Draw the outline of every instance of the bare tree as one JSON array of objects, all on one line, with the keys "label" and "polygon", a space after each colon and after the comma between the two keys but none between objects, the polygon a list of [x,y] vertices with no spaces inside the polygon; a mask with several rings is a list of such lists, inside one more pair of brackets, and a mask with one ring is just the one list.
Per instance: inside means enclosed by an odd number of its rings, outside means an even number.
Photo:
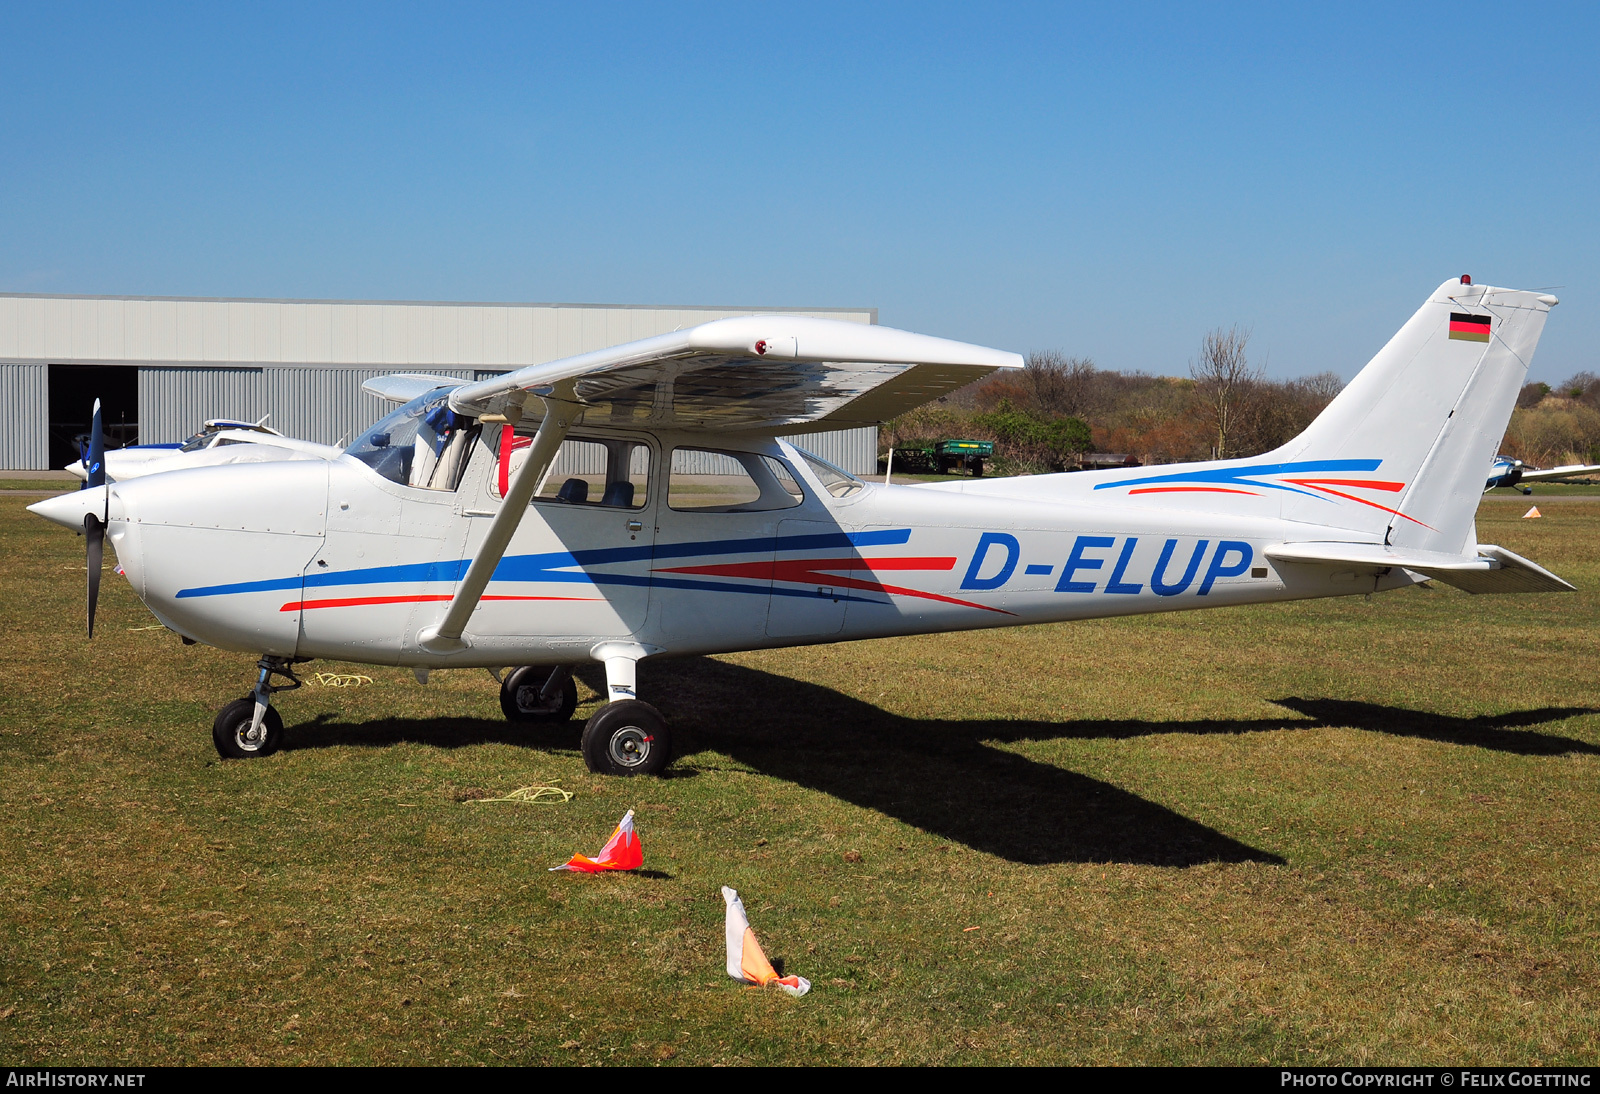
[{"label": "bare tree", "polygon": [[1229,435],[1254,390],[1262,381],[1261,370],[1250,367],[1246,352],[1251,332],[1235,326],[1225,331],[1220,328],[1208,332],[1203,339],[1199,357],[1190,361],[1190,372],[1209,413],[1216,438],[1215,459],[1227,459]]},{"label": "bare tree", "polygon": [[1065,355],[1059,351],[1033,351],[1027,358],[1023,378],[1037,410],[1047,416],[1087,418],[1091,412],[1094,381],[1098,371],[1092,359]]},{"label": "bare tree", "polygon": [[1344,388],[1344,381],[1334,372],[1326,371],[1290,382],[1295,385],[1309,403],[1313,404],[1316,412],[1320,413]]},{"label": "bare tree", "polygon": [[1554,389],[1560,395],[1592,404],[1600,401],[1600,377],[1589,371],[1581,371]]}]

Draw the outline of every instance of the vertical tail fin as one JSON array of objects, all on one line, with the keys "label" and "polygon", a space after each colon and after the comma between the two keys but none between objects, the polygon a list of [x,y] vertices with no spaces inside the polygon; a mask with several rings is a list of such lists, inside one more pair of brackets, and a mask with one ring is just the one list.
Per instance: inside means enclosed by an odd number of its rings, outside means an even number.
[{"label": "vertical tail fin", "polygon": [[[1391,545],[1456,553],[1473,550],[1473,519],[1489,467],[1506,428],[1550,307],[1557,303],[1555,296],[1469,284],[1465,278],[1444,283],[1302,435],[1262,460],[1294,464],[1331,461],[1368,464],[1376,478],[1343,484],[1362,505],[1340,507],[1338,526],[1383,535]],[[1308,492],[1284,499],[1284,517],[1319,524],[1330,523],[1324,500]],[[1331,478],[1317,482],[1318,494],[1339,492],[1340,483]],[[1373,499],[1374,488],[1384,492],[1381,503]]]}]

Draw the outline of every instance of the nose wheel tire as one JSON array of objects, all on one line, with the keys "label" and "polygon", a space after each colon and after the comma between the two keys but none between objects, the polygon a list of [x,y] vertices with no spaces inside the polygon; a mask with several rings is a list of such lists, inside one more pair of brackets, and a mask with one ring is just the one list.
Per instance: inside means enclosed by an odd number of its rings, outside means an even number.
[{"label": "nose wheel tire", "polygon": [[550,667],[522,666],[507,675],[501,686],[500,701],[503,713],[509,721],[523,723],[565,723],[570,721],[578,703],[576,683],[569,677],[553,699],[548,702],[541,702],[540,694],[551,673]]},{"label": "nose wheel tire", "polygon": [[666,722],[654,707],[640,700],[620,700],[603,706],[586,724],[582,737],[582,749],[587,768],[594,773],[624,776],[660,774],[671,759],[671,738]]},{"label": "nose wheel tire", "polygon": [[218,714],[213,725],[213,738],[218,753],[225,759],[243,759],[269,755],[279,749],[283,739],[283,725],[281,717],[275,708],[268,707],[258,731],[251,733],[255,709],[254,696],[247,696],[226,704]]}]

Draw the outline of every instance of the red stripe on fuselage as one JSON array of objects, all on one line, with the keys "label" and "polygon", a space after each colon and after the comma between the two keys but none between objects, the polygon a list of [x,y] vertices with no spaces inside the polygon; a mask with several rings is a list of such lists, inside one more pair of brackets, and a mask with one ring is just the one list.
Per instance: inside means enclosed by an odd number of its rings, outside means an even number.
[{"label": "red stripe on fuselage", "polygon": [[1368,488],[1390,492],[1397,492],[1405,488],[1406,483],[1375,480],[1359,480],[1316,478],[1294,478],[1283,480],[1298,485],[1315,486],[1319,484],[1357,488]]},{"label": "red stripe on fuselage", "polygon": [[1172,486],[1168,487],[1148,487],[1129,490],[1130,495],[1138,494],[1176,492],[1210,492],[1232,494],[1243,494],[1249,496],[1260,496],[1258,492],[1221,487],[1197,486]]},{"label": "red stripe on fuselage", "polygon": [[665,568],[653,572],[779,581],[828,586],[914,597],[1005,614],[1014,614],[1002,609],[933,593],[838,575],[835,571],[949,571],[955,566],[955,557],[927,557],[923,558],[861,558],[800,560],[790,559],[731,564]]}]

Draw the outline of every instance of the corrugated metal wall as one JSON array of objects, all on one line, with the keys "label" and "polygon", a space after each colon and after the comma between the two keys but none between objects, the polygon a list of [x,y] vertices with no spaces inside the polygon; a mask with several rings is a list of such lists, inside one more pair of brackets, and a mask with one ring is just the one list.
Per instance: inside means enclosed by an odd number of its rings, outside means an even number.
[{"label": "corrugated metal wall", "polygon": [[261,407],[262,369],[207,368],[139,368],[138,384],[140,436],[143,443],[169,443],[183,440],[198,430],[202,421],[213,418],[233,418],[255,422],[265,412]]},{"label": "corrugated metal wall", "polygon": [[[268,424],[287,435],[326,444],[349,443],[396,406],[364,392],[360,386],[366,379],[398,371],[394,369],[338,369],[268,368],[263,371],[263,413],[273,413]],[[429,368],[431,373],[471,380],[473,370]]]},{"label": "corrugated metal wall", "polygon": [[46,469],[48,457],[48,366],[44,364],[0,364],[0,407],[3,411],[4,426],[0,428],[0,468],[21,469]]},{"label": "corrugated metal wall", "polygon": [[[221,369],[213,368],[140,368],[140,405],[141,437],[148,443],[167,443],[187,439],[205,419],[226,417],[254,421],[269,413],[268,424],[286,435],[325,444],[347,443],[395,407],[361,390],[361,382],[394,369],[296,368]],[[435,370],[441,374],[471,379],[470,370]]]},{"label": "corrugated metal wall", "polygon": [[[356,436],[390,408],[359,390],[362,380],[392,371],[426,371],[473,379],[730,316],[754,314],[751,310],[570,305],[439,304],[97,297],[52,297],[0,294],[0,358],[19,362],[0,364],[0,411],[6,423],[0,466],[43,469],[48,458],[46,377],[48,364],[109,364],[138,366],[141,440],[150,443],[180,442],[208,418],[233,417],[255,420],[270,412],[270,425],[289,435],[330,444]],[[876,428],[797,437],[803,446],[859,475],[876,469]],[[877,320],[873,309],[766,309],[868,324]]]},{"label": "corrugated metal wall", "polygon": [[[141,439],[146,443],[170,443],[187,439],[205,419],[226,417],[254,421],[270,413],[268,424],[287,435],[326,444],[347,443],[395,407],[360,390],[363,381],[393,370],[277,367],[256,369],[176,367],[139,369],[139,404]],[[834,432],[805,434],[792,438],[793,442],[854,474],[872,474],[877,464],[877,428],[871,427]],[[495,374],[482,371],[448,369],[431,371],[467,380]],[[571,474],[588,473],[605,468],[572,467],[560,469]],[[22,405],[6,398],[3,405]],[[43,376],[43,366],[32,366]],[[42,380],[38,398],[43,399]]]},{"label": "corrugated metal wall", "polygon": [[791,443],[812,453],[854,475],[871,475],[876,473],[878,462],[878,428],[874,426],[839,431],[802,434],[785,438]]}]

